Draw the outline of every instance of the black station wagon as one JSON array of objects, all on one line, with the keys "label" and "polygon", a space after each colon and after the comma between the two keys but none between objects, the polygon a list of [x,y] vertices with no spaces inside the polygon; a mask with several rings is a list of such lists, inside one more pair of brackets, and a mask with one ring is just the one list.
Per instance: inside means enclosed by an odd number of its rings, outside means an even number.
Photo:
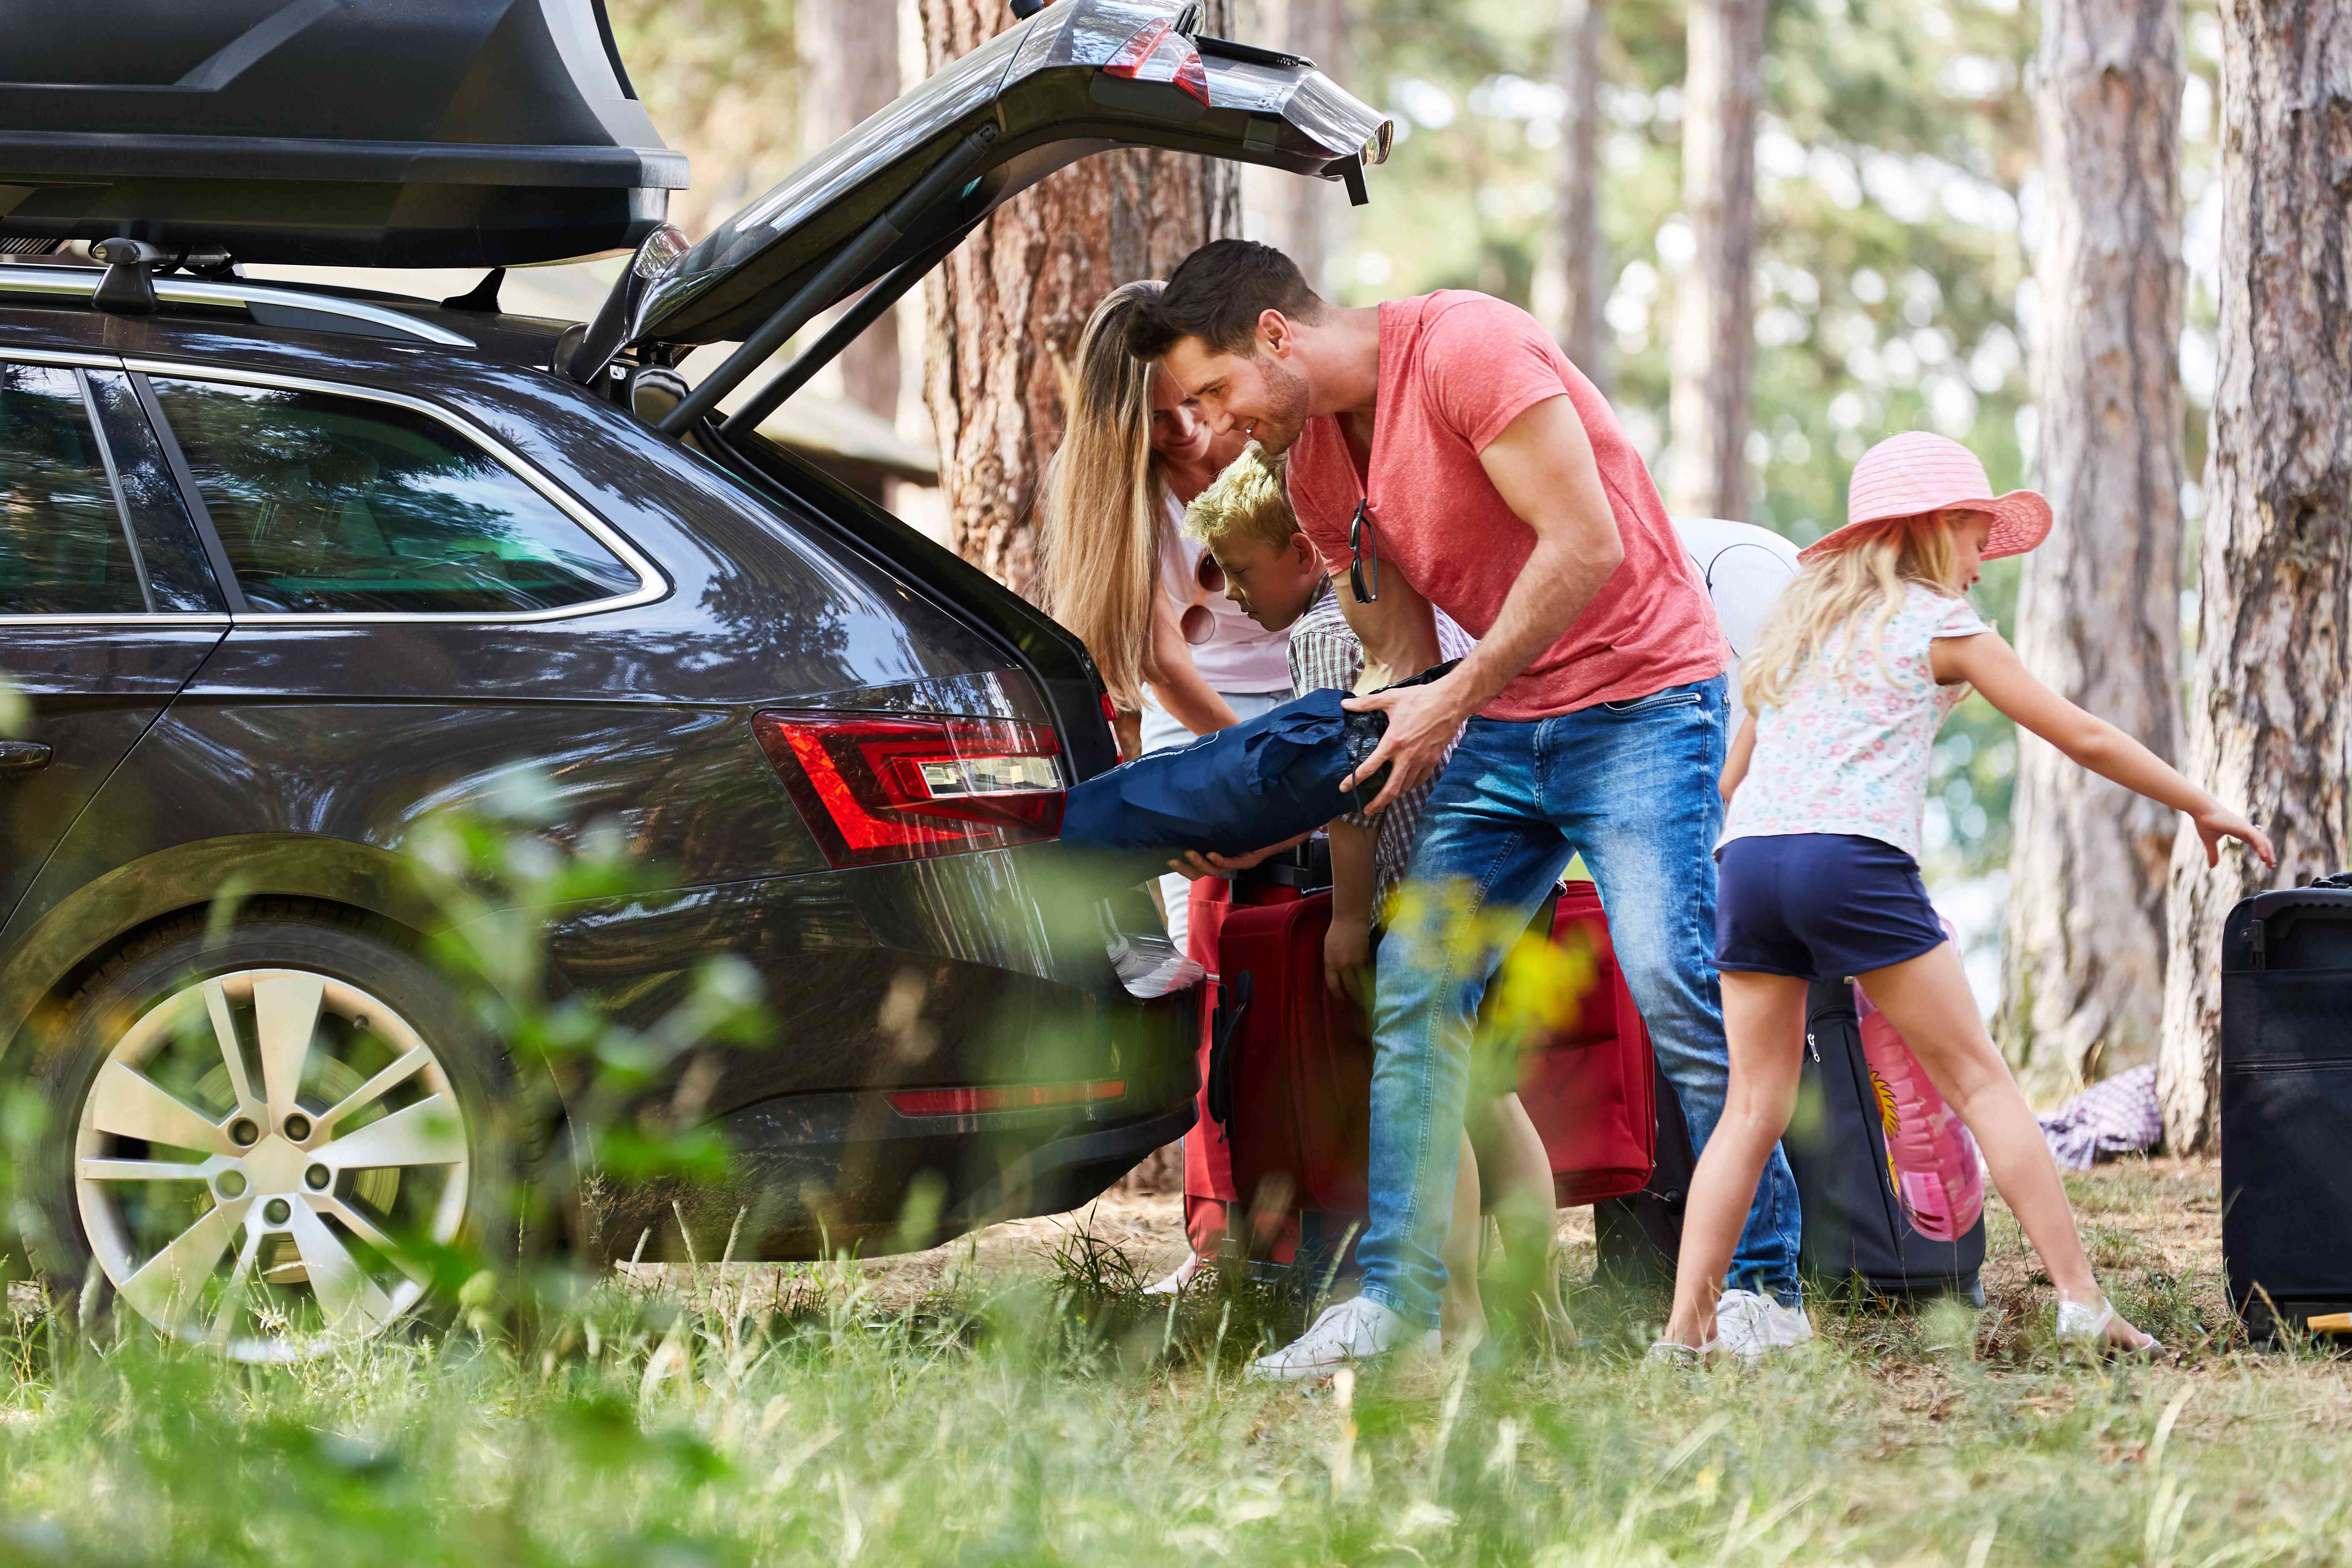
[{"label": "black station wagon", "polygon": [[[1061,0],[954,61],[694,245],[658,220],[684,170],[645,121],[592,0],[427,0],[390,23],[340,8],[148,6],[142,55],[98,64],[67,16],[20,26],[0,106],[0,1036],[7,1071],[46,1100],[48,1123],[22,1184],[44,1269],[99,1288],[163,1330],[252,1360],[294,1357],[431,1307],[430,1277],[397,1238],[496,1235],[520,1160],[499,1112],[530,1068],[488,1039],[423,946],[446,916],[413,864],[424,823],[493,799],[521,769],[546,782],[562,834],[604,820],[677,890],[558,910],[547,984],[640,1026],[675,1007],[705,958],[738,954],[763,976],[775,1039],[702,1061],[690,1104],[738,1154],[721,1185],[671,1191],[580,1179],[559,1240],[592,1260],[634,1251],[777,1259],[929,1238],[1087,1200],[1193,1119],[1192,1001],[1145,900],[1056,861],[1061,791],[1117,760],[1099,682],[1076,640],[1015,595],[756,433],[761,419],[1014,193],[1083,155],[1122,145],[1176,149],[1341,180],[1359,199],[1389,127],[1303,60],[1197,34],[1193,7],[1149,0]],[[499,266],[619,247],[635,256],[595,321],[572,325],[501,314],[497,279],[446,302],[245,280],[239,261]],[[822,311],[851,300],[835,326],[730,415],[715,405]],[[743,345],[693,387],[673,367],[690,347]],[[331,102],[362,53],[378,66],[368,102]],[[935,1196],[936,1223],[901,1226],[919,1185]],[[105,266],[68,265],[49,252],[79,238]]]}]

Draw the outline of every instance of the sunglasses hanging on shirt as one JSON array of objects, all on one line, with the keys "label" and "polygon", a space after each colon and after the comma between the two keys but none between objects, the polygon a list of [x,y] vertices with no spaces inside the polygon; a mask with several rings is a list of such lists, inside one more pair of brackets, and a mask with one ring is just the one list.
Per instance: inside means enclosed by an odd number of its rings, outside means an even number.
[{"label": "sunglasses hanging on shirt", "polygon": [[1366,499],[1359,501],[1350,524],[1349,538],[1351,558],[1349,576],[1352,594],[1359,604],[1377,601],[1380,589],[1380,561],[1376,530]]}]

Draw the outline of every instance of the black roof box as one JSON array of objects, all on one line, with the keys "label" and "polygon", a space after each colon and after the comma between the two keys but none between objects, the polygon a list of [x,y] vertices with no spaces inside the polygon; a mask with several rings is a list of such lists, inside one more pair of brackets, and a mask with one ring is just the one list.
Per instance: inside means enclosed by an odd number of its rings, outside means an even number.
[{"label": "black roof box", "polygon": [[93,5],[10,5],[0,63],[0,249],[22,252],[40,241],[135,237],[168,249],[223,249],[240,261],[404,267],[499,265],[556,260],[633,247],[666,216],[668,191],[687,184],[686,158],[666,149],[630,88],[599,0],[99,0]]}]

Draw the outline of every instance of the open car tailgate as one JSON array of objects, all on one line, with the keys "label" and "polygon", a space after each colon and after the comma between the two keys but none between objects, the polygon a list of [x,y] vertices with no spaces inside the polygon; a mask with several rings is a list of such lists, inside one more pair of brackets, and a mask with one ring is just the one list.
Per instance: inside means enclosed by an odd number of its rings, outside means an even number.
[{"label": "open car tailgate", "polygon": [[[746,338],[788,300],[809,311],[824,310],[973,222],[1050,173],[1092,153],[1125,146],[1185,151],[1347,181],[1360,200],[1362,167],[1387,156],[1391,123],[1303,60],[1184,31],[1197,7],[1170,0],[1059,0],[947,67],[856,128],[691,247],[673,232],[647,242],[598,321],[596,361],[631,343],[690,344]],[[823,298],[797,298],[846,242],[865,232],[978,132],[986,149],[959,171],[963,176],[863,265],[827,278]]]}]

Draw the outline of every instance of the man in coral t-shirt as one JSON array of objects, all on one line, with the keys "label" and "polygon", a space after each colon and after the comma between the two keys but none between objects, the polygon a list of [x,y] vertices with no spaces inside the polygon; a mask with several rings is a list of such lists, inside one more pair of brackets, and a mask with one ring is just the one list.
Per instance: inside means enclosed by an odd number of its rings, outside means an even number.
[{"label": "man in coral t-shirt", "polygon": [[[1130,351],[1160,362],[1220,430],[1240,426],[1271,452],[1288,454],[1288,485],[1300,524],[1331,567],[1344,612],[1368,648],[1367,688],[1436,663],[1433,604],[1481,640],[1443,679],[1350,702],[1388,712],[1387,738],[1360,773],[1391,766],[1375,811],[1431,774],[1458,728],[1463,733],[1431,796],[1408,872],[1411,884],[1461,889],[1489,931],[1520,930],[1579,851],[1599,887],[1622,969],[1696,1141],[1702,1146],[1722,1113],[1728,1068],[1712,951],[1727,652],[1705,589],[1692,572],[1645,468],[1601,395],[1525,311],[1479,293],[1452,290],[1354,310],[1323,302],[1280,251],[1229,239],[1197,249],[1135,317]],[[1412,918],[1410,900],[1380,943],[1374,1010],[1370,1206],[1360,1295],[1330,1310],[1297,1342],[1255,1364],[1255,1375],[1297,1379],[1400,1346],[1433,1347],[1474,1015],[1500,950],[1466,958],[1435,917]],[[1725,1347],[1750,1356],[1810,1336],[1797,1295],[1798,1200],[1790,1169],[1776,1152],[1759,1187],[1718,1313]],[[1460,921],[1459,900],[1423,899],[1419,904]]]}]

